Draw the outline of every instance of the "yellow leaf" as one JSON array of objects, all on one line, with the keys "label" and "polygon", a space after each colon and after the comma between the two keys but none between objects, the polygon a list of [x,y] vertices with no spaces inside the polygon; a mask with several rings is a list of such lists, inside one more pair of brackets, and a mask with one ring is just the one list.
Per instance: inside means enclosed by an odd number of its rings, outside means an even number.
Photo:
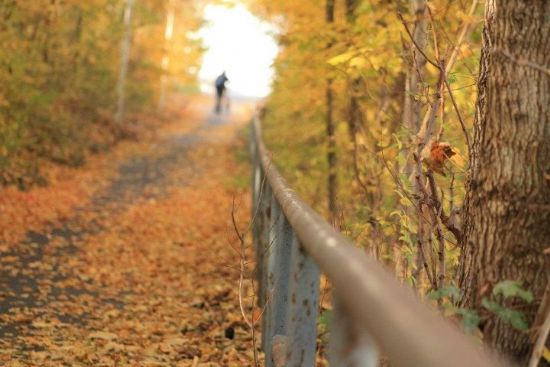
[{"label": "yellow leaf", "polygon": [[356,56],[351,59],[349,63],[349,67],[353,68],[353,67],[357,68],[361,68],[365,66],[366,64],[366,60],[364,57],[360,56]]},{"label": "yellow leaf", "polygon": [[116,334],[108,332],[97,331],[92,333],[87,337],[90,339],[98,339],[107,340],[109,341],[117,339],[118,337]]},{"label": "yellow leaf", "polygon": [[454,150],[456,154],[449,159],[459,168],[463,168],[464,167],[466,163],[464,158],[458,149],[459,148],[453,147],[453,151]]},{"label": "yellow leaf", "polygon": [[328,60],[328,63],[334,66],[347,62],[353,58],[355,58],[354,57],[356,53],[355,51],[349,51],[334,57]]},{"label": "yellow leaf", "polygon": [[41,321],[33,321],[32,324],[32,326],[38,329],[49,328],[51,328],[55,326],[51,323],[49,323]]}]

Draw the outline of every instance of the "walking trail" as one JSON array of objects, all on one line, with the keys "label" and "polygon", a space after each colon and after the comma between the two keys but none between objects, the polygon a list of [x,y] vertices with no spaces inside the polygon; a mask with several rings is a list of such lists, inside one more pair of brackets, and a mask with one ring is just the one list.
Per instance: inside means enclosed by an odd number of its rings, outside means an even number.
[{"label": "walking trail", "polygon": [[97,158],[89,166],[94,168],[76,170],[48,188],[39,188],[29,193],[10,193],[17,199],[0,199],[0,267],[0,366],[248,366],[252,358],[250,336],[238,310],[239,255],[233,248],[237,243],[231,220],[232,203],[235,198],[237,219],[244,227],[250,210],[247,188],[246,142],[243,129],[250,116],[250,105],[237,104],[232,114],[220,117],[211,114],[211,101],[196,99],[184,114],[175,114],[173,120],[146,142],[123,143],[124,147]]}]

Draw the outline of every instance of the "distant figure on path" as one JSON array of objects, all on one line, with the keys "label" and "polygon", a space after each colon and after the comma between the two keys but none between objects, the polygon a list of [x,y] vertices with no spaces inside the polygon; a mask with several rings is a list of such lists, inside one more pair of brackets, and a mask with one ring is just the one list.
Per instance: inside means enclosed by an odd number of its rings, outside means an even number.
[{"label": "distant figure on path", "polygon": [[225,71],[219,76],[218,76],[215,82],[216,94],[217,99],[216,100],[216,113],[220,114],[222,109],[222,102],[223,98],[226,93],[226,84],[229,80],[226,75]]}]

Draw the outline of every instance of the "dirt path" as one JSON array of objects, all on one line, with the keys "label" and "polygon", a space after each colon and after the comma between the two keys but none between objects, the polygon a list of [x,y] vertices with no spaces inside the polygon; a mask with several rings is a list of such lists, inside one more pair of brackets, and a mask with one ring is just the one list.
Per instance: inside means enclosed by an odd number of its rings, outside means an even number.
[{"label": "dirt path", "polygon": [[152,144],[120,165],[119,174],[84,207],[78,209],[67,219],[40,231],[29,232],[25,240],[0,257],[0,365],[11,366],[244,366],[250,363],[250,339],[239,314],[236,288],[238,256],[230,245],[235,243],[231,222],[231,204],[234,196],[240,204],[238,214],[244,225],[249,213],[246,164],[242,158],[245,142],[239,133],[247,117],[243,109],[231,117],[210,116],[206,107],[200,107],[202,124],[190,133],[182,133],[175,129],[161,136]]}]

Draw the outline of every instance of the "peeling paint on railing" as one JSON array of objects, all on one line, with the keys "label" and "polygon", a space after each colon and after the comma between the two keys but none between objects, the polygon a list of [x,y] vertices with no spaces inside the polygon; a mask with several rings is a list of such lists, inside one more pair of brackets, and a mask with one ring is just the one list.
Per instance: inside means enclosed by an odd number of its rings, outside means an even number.
[{"label": "peeling paint on railing", "polygon": [[300,367],[315,366],[316,360],[320,278],[321,271],[329,279],[334,289],[328,358],[331,366],[378,366],[380,351],[389,359],[391,366],[414,367],[446,367],[505,366],[505,364],[489,356],[456,328],[448,323],[431,307],[421,302],[413,292],[402,284],[377,261],[369,257],[318,215],[289,187],[272,163],[261,139],[260,123],[257,117],[253,121],[250,145],[252,161],[253,233],[256,256],[259,306],[265,309],[262,319],[262,348],[265,354],[267,367]]}]

